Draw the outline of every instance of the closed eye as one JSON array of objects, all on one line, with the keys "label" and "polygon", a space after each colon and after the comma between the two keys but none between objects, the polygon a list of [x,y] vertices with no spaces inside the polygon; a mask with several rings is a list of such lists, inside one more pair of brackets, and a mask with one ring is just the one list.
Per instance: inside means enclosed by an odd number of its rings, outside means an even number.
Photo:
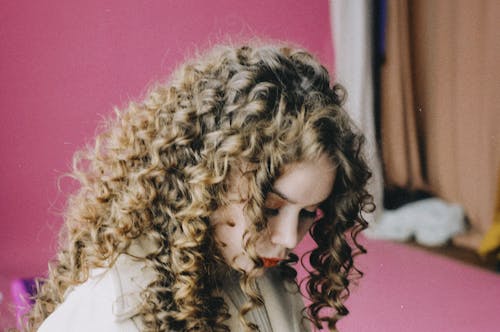
[{"label": "closed eye", "polygon": [[316,210],[312,211],[304,209],[300,211],[300,218],[303,219],[311,219],[316,217],[317,216],[317,212]]},{"label": "closed eye", "polygon": [[269,217],[273,217],[278,215],[279,213],[279,208],[264,208],[264,214]]},{"label": "closed eye", "polygon": [[314,212],[307,210],[305,210],[305,215],[307,215],[307,218],[313,218],[313,219],[315,222],[322,219],[325,215],[324,211],[319,207],[315,209]]},{"label": "closed eye", "polygon": [[[318,208],[313,211],[308,210],[304,209],[300,211],[300,215],[299,216],[300,220],[309,219],[314,219],[315,221],[322,218],[324,213],[323,212],[320,208]],[[280,209],[278,208],[264,208],[264,214],[269,217],[273,217],[279,215]]]}]

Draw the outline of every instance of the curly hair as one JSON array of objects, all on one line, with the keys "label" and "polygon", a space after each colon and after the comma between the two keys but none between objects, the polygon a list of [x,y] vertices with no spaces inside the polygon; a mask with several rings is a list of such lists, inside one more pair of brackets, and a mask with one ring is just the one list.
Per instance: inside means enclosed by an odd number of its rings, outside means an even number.
[{"label": "curly hair", "polygon": [[[142,294],[141,320],[146,330],[199,331],[228,331],[224,321],[229,317],[227,305],[214,291],[214,267],[224,263],[208,219],[212,212],[229,203],[227,197],[230,175],[242,162],[256,166],[246,172],[249,189],[244,212],[252,223],[245,235],[244,250],[255,263],[256,270],[242,273],[240,285],[250,300],[240,311],[240,318],[248,330],[259,329],[244,318],[245,314],[263,302],[255,288],[256,271],[264,267],[255,252],[254,243],[267,224],[263,206],[266,196],[285,165],[296,161],[313,160],[326,153],[336,166],[337,173],[333,191],[323,206],[325,217],[315,223],[310,232],[317,246],[308,254],[311,268],[305,282],[311,303],[303,313],[318,329],[325,321],[331,331],[336,331],[336,322],[348,313],[344,304],[353,275],[361,273],[353,266],[353,256],[366,250],[356,241],[357,234],[368,226],[361,214],[373,208],[372,198],[364,188],[371,174],[362,156],[363,136],[357,132],[341,105],[345,94],[342,87],[330,84],[328,72],[306,51],[288,46],[246,46],[220,46],[195,60],[188,61],[175,72],[168,83],[155,85],[142,102],[129,104],[125,109],[116,111],[116,117],[109,119],[93,145],[75,155],[72,175],[81,185],[69,198],[57,258],[49,267],[49,275],[39,290],[34,307],[29,315],[28,330],[34,330],[63,300],[66,290],[89,279],[90,269],[108,267],[140,237],[146,237],[154,249],[142,260],[155,271],[155,279]],[[288,279],[294,280],[297,274],[292,266],[286,265],[281,268]]]}]

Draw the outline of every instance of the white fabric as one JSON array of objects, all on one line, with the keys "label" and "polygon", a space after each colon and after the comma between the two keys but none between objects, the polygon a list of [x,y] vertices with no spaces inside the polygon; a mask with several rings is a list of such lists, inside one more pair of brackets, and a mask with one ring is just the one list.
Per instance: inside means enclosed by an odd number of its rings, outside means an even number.
[{"label": "white fabric", "polygon": [[[121,281],[129,271],[128,266],[138,267],[134,262],[122,255],[112,269],[97,269],[91,272],[91,277],[85,283],[68,290],[64,301],[39,327],[38,332],[65,332],[69,331],[80,332],[92,331],[127,332],[135,332],[140,331],[139,327],[132,318],[134,305],[131,298],[123,296],[127,292],[122,287],[131,288],[126,283],[122,285]],[[132,277],[129,285],[138,285]]]},{"label": "white fabric", "polygon": [[[90,278],[84,283],[68,290],[64,301],[41,325],[37,332],[81,332],[85,331],[100,332],[136,332],[141,331],[141,322],[137,314],[141,302],[140,293],[154,278],[154,273],[145,267],[144,263],[127,255],[121,255],[111,269],[94,269]],[[256,280],[264,301],[264,307],[268,315],[267,325],[261,330],[267,332],[297,332],[310,331],[309,327],[301,324],[301,311],[304,306],[301,296],[296,285],[291,285],[293,289],[285,289],[285,285],[279,275],[279,271],[270,268],[264,276]],[[238,318],[239,308],[234,304],[242,301],[234,290],[238,283],[230,280],[225,280],[221,294],[229,308],[230,319],[225,322],[229,327],[231,331],[242,331],[243,328]]]},{"label": "white fabric", "polygon": [[438,198],[431,198],[407,204],[396,210],[385,210],[376,227],[368,229],[365,233],[370,238],[404,241],[414,237],[417,242],[423,245],[430,246],[438,246],[444,244],[455,235],[465,232],[465,216],[463,208],[457,204],[449,204]]},{"label": "white fabric", "polygon": [[372,56],[371,47],[372,47],[371,34],[370,1],[362,0],[330,0],[331,25],[334,42],[335,66],[335,75],[338,83],[342,84],[347,90],[347,97],[345,108],[356,124],[367,138],[366,151],[369,166],[373,172],[373,176],[367,190],[374,196],[377,207],[376,213],[365,217],[369,221],[375,220],[383,212],[383,178],[380,159],[376,143],[373,101]]}]

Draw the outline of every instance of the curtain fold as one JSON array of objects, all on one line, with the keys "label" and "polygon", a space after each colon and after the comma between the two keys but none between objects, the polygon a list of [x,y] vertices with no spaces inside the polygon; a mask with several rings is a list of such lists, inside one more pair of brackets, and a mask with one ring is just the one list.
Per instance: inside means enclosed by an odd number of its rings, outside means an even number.
[{"label": "curtain fold", "polygon": [[386,28],[386,60],[381,69],[381,146],[384,163],[384,175],[386,186],[391,187],[401,187],[411,190],[424,189],[425,187],[421,166],[422,162],[419,150],[419,136],[417,130],[417,124],[412,67],[411,60],[411,47],[408,3],[404,1],[395,1],[389,0],[387,4],[388,16]]}]

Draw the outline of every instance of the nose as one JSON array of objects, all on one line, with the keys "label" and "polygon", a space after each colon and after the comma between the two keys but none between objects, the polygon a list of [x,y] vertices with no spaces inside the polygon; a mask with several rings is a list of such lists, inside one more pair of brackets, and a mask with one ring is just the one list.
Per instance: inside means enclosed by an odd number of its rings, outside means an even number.
[{"label": "nose", "polygon": [[297,246],[298,242],[298,225],[299,219],[297,214],[293,215],[294,214],[281,214],[274,218],[277,218],[272,222],[271,233],[271,239],[270,239],[273,244],[281,246],[289,249],[293,249]]}]

